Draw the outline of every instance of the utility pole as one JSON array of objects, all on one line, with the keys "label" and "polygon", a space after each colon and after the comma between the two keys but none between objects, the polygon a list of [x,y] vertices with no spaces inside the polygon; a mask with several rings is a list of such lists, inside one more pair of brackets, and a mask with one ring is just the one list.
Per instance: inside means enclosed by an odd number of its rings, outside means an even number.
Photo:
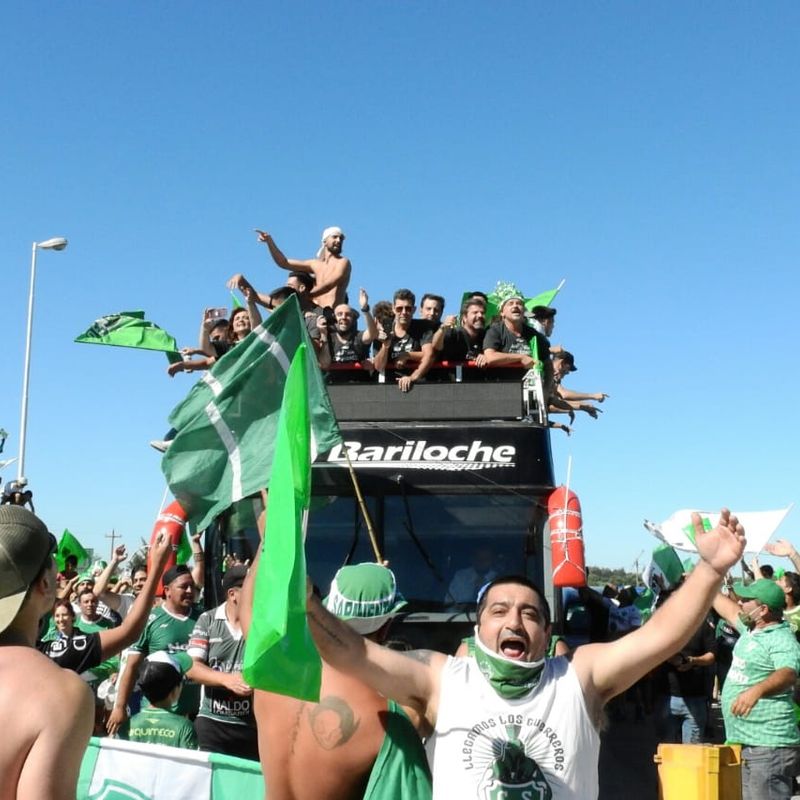
[{"label": "utility pole", "polygon": [[122,538],[121,533],[120,535],[116,534],[114,528],[110,534],[106,534],[105,537],[111,539],[111,558],[113,558],[115,547],[115,541]]}]

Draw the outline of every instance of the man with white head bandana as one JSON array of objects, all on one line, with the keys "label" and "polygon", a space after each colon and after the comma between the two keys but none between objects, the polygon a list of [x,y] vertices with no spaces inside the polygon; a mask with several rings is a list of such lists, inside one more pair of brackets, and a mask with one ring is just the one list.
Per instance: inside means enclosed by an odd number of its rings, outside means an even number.
[{"label": "man with white head bandana", "polygon": [[717,527],[707,532],[698,513],[691,519],[700,560],[684,583],[644,626],[619,640],[581,646],[569,657],[545,658],[551,635],[549,608],[541,592],[524,576],[505,576],[491,582],[481,597],[477,617],[475,657],[453,658],[430,650],[402,654],[363,639],[310,597],[307,615],[316,646],[325,661],[381,693],[415,709],[424,721],[433,771],[434,799],[447,800],[451,798],[528,797],[544,800],[595,800],[598,795],[598,726],[603,706],[673,653],[681,649],[705,617],[727,571],[741,558],[745,546],[744,531],[738,520],[724,508]]},{"label": "man with white head bandana", "polygon": [[352,269],[351,262],[342,255],[342,247],[345,235],[339,227],[331,226],[322,231],[321,246],[314,259],[300,260],[287,258],[277,246],[269,233],[256,229],[259,241],[266,244],[275,263],[285,270],[310,273],[315,279],[315,285],[309,296],[320,306],[332,309],[343,303],[347,303],[347,289]]},{"label": "man with white head bandana", "polygon": [[[360,681],[323,663],[320,703],[310,703],[262,691],[255,690],[255,709],[266,792],[269,798],[306,800],[431,800],[430,774],[421,741],[415,727],[420,718],[372,689]],[[334,578],[324,605],[363,640],[383,642],[393,619],[407,603],[397,591],[394,574],[384,566],[372,562],[342,567]]]}]

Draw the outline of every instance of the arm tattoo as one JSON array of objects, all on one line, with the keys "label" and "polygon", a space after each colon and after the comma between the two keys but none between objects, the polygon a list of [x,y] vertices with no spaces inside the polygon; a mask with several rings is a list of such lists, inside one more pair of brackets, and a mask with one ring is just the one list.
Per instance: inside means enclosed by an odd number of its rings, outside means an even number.
[{"label": "arm tattoo", "polygon": [[316,627],[328,637],[333,642],[341,647],[346,647],[344,640],[338,635],[336,631],[326,625],[321,619],[317,617],[313,611],[309,609],[307,613],[308,618],[314,623]]},{"label": "arm tattoo", "polygon": [[312,707],[308,713],[311,731],[319,746],[326,750],[332,750],[347,743],[357,730],[360,720],[355,717],[353,710],[344,699],[336,696],[329,695],[321,699],[320,703]]},{"label": "arm tattoo", "polygon": [[406,657],[414,660],[426,665],[430,665],[432,657],[433,651],[427,650],[412,650],[401,653]]}]

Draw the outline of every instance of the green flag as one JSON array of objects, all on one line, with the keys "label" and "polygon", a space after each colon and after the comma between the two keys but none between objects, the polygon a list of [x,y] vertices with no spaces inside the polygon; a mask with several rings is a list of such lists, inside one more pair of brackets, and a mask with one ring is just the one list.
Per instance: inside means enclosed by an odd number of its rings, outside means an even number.
[{"label": "green flag", "polygon": [[230,294],[232,301],[233,310],[234,309],[242,308],[243,306],[241,302],[232,290]]},{"label": "green flag", "polygon": [[309,410],[306,367],[307,345],[301,345],[294,356],[287,378],[279,419],[269,494],[265,537],[255,581],[252,619],[245,650],[243,673],[245,679],[252,687],[319,703],[321,680],[321,661],[308,628],[306,616],[306,569],[303,538],[303,511],[308,508],[311,478]]},{"label": "green flag", "polygon": [[[185,400],[172,411],[169,421],[177,433],[162,461],[162,467],[171,491],[197,530],[204,530],[214,518],[237,501],[254,494],[268,485],[272,464],[274,444],[286,377],[294,354],[302,342],[311,342],[295,296],[283,303],[272,315],[218,361],[191,390]],[[308,388],[314,454],[327,451],[342,440],[316,359],[308,358],[305,365]]]},{"label": "green flag", "polygon": [[651,562],[643,574],[643,579],[646,585],[657,594],[662,590],[667,590],[675,587],[683,575],[684,567],[677,553],[671,545],[663,543],[653,549]]},{"label": "green flag", "polygon": [[54,557],[58,567],[59,572],[63,572],[66,565],[66,560],[68,556],[74,556],[77,560],[77,565],[76,569],[80,572],[88,567],[90,562],[90,557],[88,553],[73,534],[66,528],[62,534]]},{"label": "green flag", "polygon": [[192,557],[193,553],[190,539],[185,526],[184,525],[182,532],[181,537],[176,554],[176,564],[181,565],[187,564]]},{"label": "green flag", "polygon": [[144,311],[126,311],[105,316],[95,321],[86,332],[78,336],[74,341],[80,343],[89,343],[161,351],[165,352],[170,363],[175,363],[181,360],[176,340],[165,331],[153,323],[144,319]]},{"label": "green flag", "polygon": [[543,292],[533,297],[525,299],[524,304],[527,311],[531,311],[536,306],[549,306],[553,301],[560,290],[561,286],[557,287],[557,288]]}]

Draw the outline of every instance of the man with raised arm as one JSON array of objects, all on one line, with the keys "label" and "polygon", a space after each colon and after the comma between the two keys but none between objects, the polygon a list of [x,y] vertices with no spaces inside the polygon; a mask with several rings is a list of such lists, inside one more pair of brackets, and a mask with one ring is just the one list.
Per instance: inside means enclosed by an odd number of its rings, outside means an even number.
[{"label": "man with raised arm", "polygon": [[338,305],[334,310],[334,326],[321,330],[320,337],[323,344],[320,355],[320,364],[324,367],[332,363],[367,363],[371,367],[369,360],[370,349],[368,345],[378,337],[377,325],[370,312],[368,295],[362,287],[359,292],[359,305],[367,327],[362,331],[357,328],[358,312],[347,304]]},{"label": "man with raised arm", "polygon": [[[186,650],[191,633],[201,611],[194,606],[195,585],[190,568],[184,564],[171,567],[163,575],[164,603],[149,615],[138,639],[130,648],[126,666],[118,682],[118,689],[114,707],[108,721],[107,727],[110,734],[116,733],[120,725],[128,719],[127,704],[134,687],[141,662],[150,653],[162,650],[172,653]],[[184,684],[177,712],[192,717],[197,713],[200,699],[200,689],[197,683],[189,681]],[[148,582],[156,572],[151,571]]]},{"label": "man with raised arm", "polygon": [[335,669],[359,679],[377,691],[415,710],[427,725],[435,798],[468,800],[528,791],[531,797],[578,800],[591,800],[598,795],[599,722],[604,705],[686,644],[707,613],[726,573],[741,558],[745,543],[742,525],[724,508],[716,528],[705,533],[700,515],[693,515],[693,524],[700,561],[679,590],[639,629],[614,642],[584,645],[570,657],[545,659],[551,631],[548,603],[538,589],[524,576],[497,577],[480,594],[477,618],[475,656],[455,658],[428,651],[397,653],[360,638],[310,597],[307,617],[321,657]]},{"label": "man with raised arm", "polygon": [[460,326],[457,327],[455,315],[449,316],[439,330],[434,334],[433,343],[434,350],[438,352],[441,359],[447,361],[463,361],[470,360],[475,362],[476,366],[481,367],[487,365],[482,351],[486,331],[485,322],[485,304],[476,299],[469,299],[462,304]]},{"label": "man with raised arm", "polygon": [[0,773],[2,780],[0,796],[17,800],[67,800],[75,797],[79,768],[93,727],[94,703],[88,686],[75,674],[63,671],[34,648],[41,620],[52,608],[56,597],[57,569],[53,556],[57,542],[40,519],[22,507],[3,504],[0,508],[0,720],[4,728],[0,741]]},{"label": "man with raised arm", "polygon": [[[259,746],[267,796],[271,800],[429,800],[431,796],[430,774],[421,740],[414,726],[420,722],[414,710],[404,709],[377,692],[364,681],[323,663],[320,702],[312,703],[264,691],[255,691],[255,710],[258,727]],[[357,640],[378,643],[384,641],[392,619],[406,604],[397,590],[394,575],[387,567],[373,563],[344,566],[335,575],[324,605]]]},{"label": "man with raised arm", "polygon": [[732,662],[723,686],[721,701],[727,742],[742,744],[742,800],[789,800],[792,796],[793,780],[800,770],[800,736],[793,708],[792,695],[800,668],[800,647],[788,623],[783,621],[784,591],[778,584],[767,578],[761,578],[746,586],[741,583],[734,584],[733,590],[739,599],[739,603],[719,593],[714,602],[714,610],[740,634],[733,649]]},{"label": "man with raised arm", "polygon": [[315,285],[309,296],[320,306],[333,309],[338,305],[347,302],[347,290],[351,273],[351,262],[341,254],[345,235],[341,229],[334,226],[325,229],[322,234],[320,248],[315,258],[306,260],[288,259],[277,246],[269,233],[257,229],[258,240],[266,244],[275,263],[285,270],[310,273],[315,279]]}]

